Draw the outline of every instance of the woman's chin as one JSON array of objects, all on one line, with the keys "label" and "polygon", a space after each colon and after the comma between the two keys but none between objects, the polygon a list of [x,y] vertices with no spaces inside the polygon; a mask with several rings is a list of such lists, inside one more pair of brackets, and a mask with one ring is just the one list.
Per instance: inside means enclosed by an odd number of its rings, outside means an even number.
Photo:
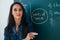
[{"label": "woman's chin", "polygon": [[20,17],[16,17],[16,19],[20,19]]}]

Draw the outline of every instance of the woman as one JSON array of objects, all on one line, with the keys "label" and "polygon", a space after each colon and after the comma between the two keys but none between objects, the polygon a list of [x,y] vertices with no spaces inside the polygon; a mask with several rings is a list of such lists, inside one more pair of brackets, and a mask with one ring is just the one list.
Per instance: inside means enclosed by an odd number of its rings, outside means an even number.
[{"label": "woman", "polygon": [[27,24],[26,19],[26,14],[24,9],[21,3],[16,2],[12,4],[10,10],[8,21],[8,24],[4,31],[4,40],[30,40],[34,38],[36,34],[37,36],[37,33],[35,32],[29,32],[28,22]]}]

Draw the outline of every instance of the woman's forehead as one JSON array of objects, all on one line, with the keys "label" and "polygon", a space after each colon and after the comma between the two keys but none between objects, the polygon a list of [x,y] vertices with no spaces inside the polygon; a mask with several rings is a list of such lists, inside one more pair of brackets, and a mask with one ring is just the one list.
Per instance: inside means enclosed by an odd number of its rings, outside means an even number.
[{"label": "woman's forehead", "polygon": [[21,8],[21,5],[17,4],[16,4],[12,7],[15,8]]}]

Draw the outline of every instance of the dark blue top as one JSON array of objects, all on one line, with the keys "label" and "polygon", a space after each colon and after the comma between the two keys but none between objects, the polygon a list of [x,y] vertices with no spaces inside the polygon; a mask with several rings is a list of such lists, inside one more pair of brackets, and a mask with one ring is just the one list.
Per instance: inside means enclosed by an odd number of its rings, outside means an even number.
[{"label": "dark blue top", "polygon": [[[12,35],[11,33],[10,39],[9,38],[6,31],[6,29],[5,27],[4,34],[4,40],[17,40],[22,40],[22,25],[19,25],[18,31],[17,33],[15,27],[12,28]],[[30,32],[33,30],[31,29],[33,28],[29,27]],[[29,26],[31,26],[30,24]]]}]

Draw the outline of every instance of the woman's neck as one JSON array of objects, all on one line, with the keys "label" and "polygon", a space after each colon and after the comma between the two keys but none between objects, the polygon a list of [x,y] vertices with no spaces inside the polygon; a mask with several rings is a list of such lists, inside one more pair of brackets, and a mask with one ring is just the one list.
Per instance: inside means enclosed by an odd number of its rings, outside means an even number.
[{"label": "woman's neck", "polygon": [[19,25],[21,21],[21,19],[15,19],[16,28],[18,25],[19,27]]},{"label": "woman's neck", "polygon": [[17,32],[18,30],[18,26],[20,25],[21,21],[21,19],[15,19],[16,29]]}]

